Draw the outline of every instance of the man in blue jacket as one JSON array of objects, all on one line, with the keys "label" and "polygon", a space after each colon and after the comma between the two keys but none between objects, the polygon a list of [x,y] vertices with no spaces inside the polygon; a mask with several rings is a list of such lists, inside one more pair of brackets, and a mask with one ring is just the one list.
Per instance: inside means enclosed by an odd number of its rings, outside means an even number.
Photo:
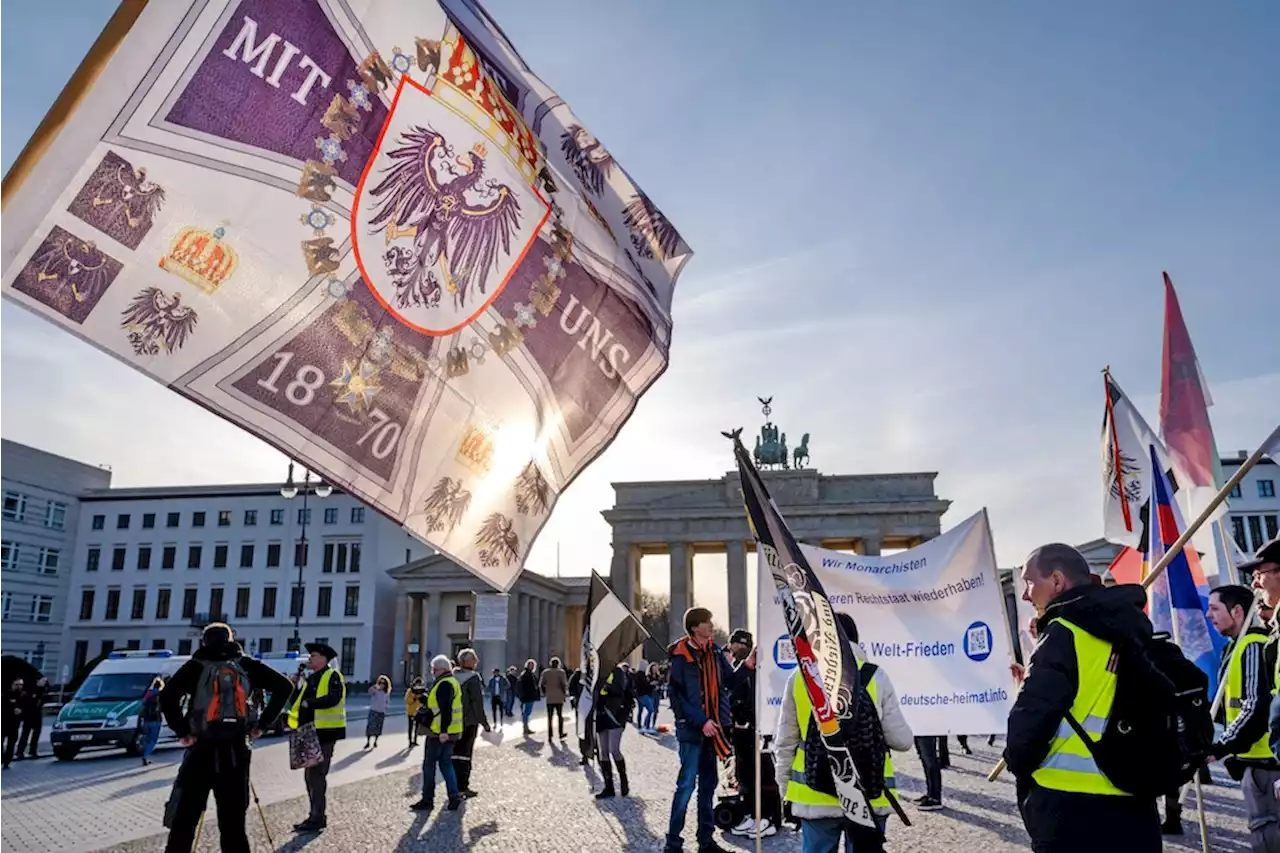
[{"label": "man in blue jacket", "polygon": [[713,641],[712,613],[707,609],[695,607],[687,611],[684,618],[686,635],[669,647],[669,696],[675,717],[680,766],[665,845],[664,853],[681,853],[683,846],[682,834],[688,806],[696,786],[697,792],[697,831],[698,853],[726,853],[714,838],[713,798],[718,784],[717,761],[731,755],[730,734],[732,730],[729,692],[736,678],[724,652]]}]

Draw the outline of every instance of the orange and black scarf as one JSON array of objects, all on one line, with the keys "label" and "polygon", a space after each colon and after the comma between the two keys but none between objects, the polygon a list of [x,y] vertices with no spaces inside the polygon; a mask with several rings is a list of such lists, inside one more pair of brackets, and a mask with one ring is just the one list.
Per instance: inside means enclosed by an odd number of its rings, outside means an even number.
[{"label": "orange and black scarf", "polygon": [[724,732],[720,726],[720,705],[721,697],[720,660],[713,643],[709,643],[706,649],[700,649],[693,641],[691,637],[686,636],[676,643],[673,651],[698,667],[703,710],[707,718],[717,725],[713,741],[717,756],[721,759],[727,759],[733,751]]}]

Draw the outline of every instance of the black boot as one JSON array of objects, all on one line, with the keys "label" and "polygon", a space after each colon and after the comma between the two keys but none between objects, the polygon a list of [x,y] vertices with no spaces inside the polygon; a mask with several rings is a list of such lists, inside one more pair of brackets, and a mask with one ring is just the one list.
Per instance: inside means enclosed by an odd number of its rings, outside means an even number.
[{"label": "black boot", "polygon": [[601,758],[600,763],[601,769],[601,773],[605,783],[603,790],[595,795],[595,799],[605,799],[614,797],[615,795],[612,767],[608,760]]},{"label": "black boot", "polygon": [[615,762],[618,772],[620,787],[620,794],[625,797],[629,795],[629,782],[627,774],[625,759],[618,758]]},{"label": "black boot", "polygon": [[1183,835],[1183,827],[1180,818],[1182,808],[1180,804],[1171,804],[1166,806],[1166,817],[1161,826],[1161,832],[1165,835]]}]

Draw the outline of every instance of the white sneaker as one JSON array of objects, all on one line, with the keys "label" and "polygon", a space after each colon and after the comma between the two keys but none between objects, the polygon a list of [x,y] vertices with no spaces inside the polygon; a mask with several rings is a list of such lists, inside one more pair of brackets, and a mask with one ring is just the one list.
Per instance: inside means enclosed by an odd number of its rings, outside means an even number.
[{"label": "white sneaker", "polygon": [[[775,835],[777,831],[776,827],[771,822],[768,818],[761,818],[761,828],[759,833],[761,837],[769,837]],[[756,834],[753,827],[753,829],[749,834],[752,838]]]},{"label": "white sneaker", "polygon": [[744,835],[754,831],[754,820],[751,816],[747,816],[743,821],[731,830],[732,834],[739,835]]}]

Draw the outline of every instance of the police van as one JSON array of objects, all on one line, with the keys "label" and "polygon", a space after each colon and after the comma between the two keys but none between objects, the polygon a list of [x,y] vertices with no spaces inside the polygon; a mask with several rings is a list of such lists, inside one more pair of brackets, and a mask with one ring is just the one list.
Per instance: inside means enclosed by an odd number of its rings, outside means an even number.
[{"label": "police van", "polygon": [[[130,755],[141,756],[143,741],[138,717],[143,695],[156,676],[167,680],[191,657],[174,655],[170,650],[113,651],[97,664],[73,696],[61,709],[51,727],[52,752],[61,761],[71,761],[84,747],[121,747]],[[162,726],[161,738],[173,738],[173,732],[166,726]]]},{"label": "police van", "polygon": [[[305,672],[309,658],[308,654],[295,651],[257,653],[253,656],[256,660],[274,670],[288,677],[300,676]],[[287,702],[285,708],[276,721],[270,732],[280,735],[284,730],[288,707]],[[270,696],[262,696],[259,711],[270,701]]]}]

